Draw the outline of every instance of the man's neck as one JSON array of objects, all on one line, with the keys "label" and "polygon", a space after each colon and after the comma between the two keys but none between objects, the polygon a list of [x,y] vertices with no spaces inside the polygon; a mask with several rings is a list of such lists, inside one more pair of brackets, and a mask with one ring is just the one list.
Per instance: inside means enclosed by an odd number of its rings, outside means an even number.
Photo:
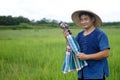
[{"label": "man's neck", "polygon": [[87,35],[94,31],[95,27],[93,26],[90,27],[85,29],[84,35]]}]

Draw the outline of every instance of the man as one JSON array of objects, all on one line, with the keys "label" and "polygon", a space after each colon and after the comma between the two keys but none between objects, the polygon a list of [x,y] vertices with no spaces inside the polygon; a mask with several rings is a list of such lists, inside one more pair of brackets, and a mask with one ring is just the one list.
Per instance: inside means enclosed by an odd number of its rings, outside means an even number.
[{"label": "man", "polygon": [[[86,10],[78,10],[80,11],[75,11],[72,15],[72,19],[75,24],[83,28],[84,30],[78,33],[77,38],[76,36],[76,41],[77,41],[81,49],[81,50],[80,54],[77,54],[77,57],[81,60],[86,60],[88,64],[88,66],[86,66],[81,70],[78,71],[78,80],[105,80],[105,76],[107,77],[109,76],[109,72],[107,58],[109,55],[109,49],[110,51],[109,42],[107,36],[103,31],[98,28],[99,27],[101,26],[102,22],[99,16],[96,14],[90,11]],[[63,34],[66,36],[66,33]]]}]

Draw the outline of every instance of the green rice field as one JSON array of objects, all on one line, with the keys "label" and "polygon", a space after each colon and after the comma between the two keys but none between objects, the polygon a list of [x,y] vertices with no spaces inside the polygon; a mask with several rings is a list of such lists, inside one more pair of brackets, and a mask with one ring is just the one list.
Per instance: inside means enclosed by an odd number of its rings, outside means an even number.
[{"label": "green rice field", "polygon": [[[62,73],[62,66],[64,58],[65,52],[65,43],[66,43],[62,33],[61,29],[44,29],[36,30],[32,29],[30,30],[0,30],[0,80],[77,80],[77,72],[72,72],[65,74]],[[106,79],[109,80],[120,80],[120,62],[119,64],[120,58],[120,29],[118,28],[112,28],[108,29],[102,29],[107,33],[110,43],[110,48],[111,46],[110,54],[109,59],[108,57],[110,72],[110,77]],[[71,29],[73,33],[74,36],[78,35],[76,34],[82,29]]]}]

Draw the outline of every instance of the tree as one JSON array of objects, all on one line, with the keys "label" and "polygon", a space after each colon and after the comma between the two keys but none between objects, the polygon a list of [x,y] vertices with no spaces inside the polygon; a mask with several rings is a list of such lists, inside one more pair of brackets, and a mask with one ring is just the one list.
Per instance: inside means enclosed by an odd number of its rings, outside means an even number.
[{"label": "tree", "polygon": [[17,25],[21,23],[30,23],[30,20],[27,18],[21,16],[17,17],[7,16],[0,16],[0,25]]}]

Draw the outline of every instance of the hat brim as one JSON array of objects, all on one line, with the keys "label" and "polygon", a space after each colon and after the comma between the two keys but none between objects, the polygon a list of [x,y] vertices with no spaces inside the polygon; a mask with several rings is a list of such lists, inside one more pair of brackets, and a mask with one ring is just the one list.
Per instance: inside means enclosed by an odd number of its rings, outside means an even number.
[{"label": "hat brim", "polygon": [[100,27],[102,25],[102,21],[99,16],[92,12],[87,10],[77,10],[79,11],[75,11],[72,15],[71,17],[73,21],[76,25],[81,26],[80,21],[79,15],[84,12],[91,14],[94,16],[95,20],[94,26],[96,27]]}]

